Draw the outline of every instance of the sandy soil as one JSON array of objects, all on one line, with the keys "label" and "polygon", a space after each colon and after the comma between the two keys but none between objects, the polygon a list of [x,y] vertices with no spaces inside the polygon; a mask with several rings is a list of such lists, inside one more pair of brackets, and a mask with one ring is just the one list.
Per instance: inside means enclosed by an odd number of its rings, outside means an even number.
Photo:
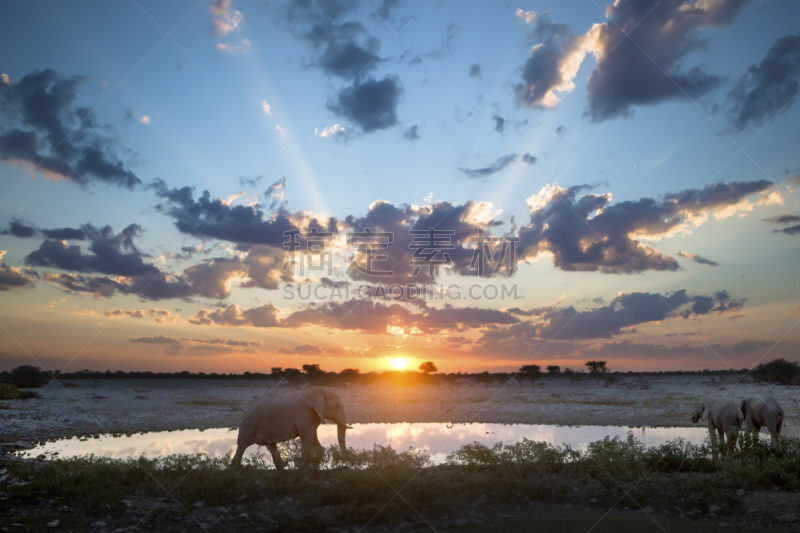
[{"label": "sandy soil", "polygon": [[[537,381],[536,386],[511,384],[486,386],[467,382],[454,385],[404,387],[385,384],[336,388],[345,403],[351,423],[437,422],[458,423],[479,422],[578,425],[659,426],[692,426],[688,415],[704,399],[739,399],[755,396],[776,398],[785,409],[787,422],[783,435],[800,437],[800,388],[750,383],[739,384],[695,376],[648,378],[646,386],[637,378],[624,378],[617,383],[608,385],[587,379],[574,383],[567,378],[548,378]],[[100,380],[96,387],[91,380],[72,380],[77,387],[65,388],[54,382],[39,391],[40,399],[4,402],[5,408],[0,409],[0,442],[25,444],[57,438],[105,433],[124,433],[237,426],[244,408],[271,388],[270,394],[286,394],[290,389],[285,385],[273,389],[273,384],[263,381],[213,380]]]}]

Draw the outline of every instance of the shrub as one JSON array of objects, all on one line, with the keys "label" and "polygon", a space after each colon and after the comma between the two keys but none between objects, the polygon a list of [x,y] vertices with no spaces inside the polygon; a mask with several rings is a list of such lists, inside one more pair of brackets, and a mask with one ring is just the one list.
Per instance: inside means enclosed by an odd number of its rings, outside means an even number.
[{"label": "shrub", "polygon": [[20,391],[18,387],[14,385],[4,384],[0,384],[0,400],[32,399],[38,397],[37,393],[30,391]]},{"label": "shrub", "polygon": [[796,362],[790,362],[780,358],[765,364],[758,365],[752,372],[756,381],[778,383],[787,385],[800,383],[800,365]]},{"label": "shrub", "polygon": [[48,382],[50,378],[49,374],[33,366],[27,365],[23,365],[12,370],[8,376],[4,376],[5,383],[22,388],[38,388],[44,386]]}]

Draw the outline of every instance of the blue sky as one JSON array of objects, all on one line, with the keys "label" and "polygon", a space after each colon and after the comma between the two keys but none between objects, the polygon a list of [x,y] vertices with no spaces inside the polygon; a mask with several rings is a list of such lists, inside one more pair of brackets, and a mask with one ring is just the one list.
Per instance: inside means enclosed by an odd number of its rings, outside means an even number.
[{"label": "blue sky", "polygon": [[[488,2],[232,2],[18,3],[3,5],[0,19],[1,135],[26,130],[39,138],[36,155],[26,158],[0,142],[0,218],[4,273],[17,281],[6,286],[0,361],[9,367],[34,359],[56,367],[200,369],[230,371],[298,365],[309,356],[329,368],[383,369],[386,358],[439,359],[441,369],[512,370],[529,359],[577,367],[589,356],[607,357],[615,368],[744,367],[767,358],[795,353],[798,296],[795,223],[764,220],[800,214],[797,105],[800,48],[797,23],[800,7],[790,1],[665,2],[621,0],[612,8],[593,2],[532,2],[503,6]],[[370,327],[341,327],[364,310],[343,311],[343,301],[285,301],[286,287],[321,284],[319,275],[284,277],[273,266],[265,279],[256,280],[256,265],[285,251],[276,241],[252,243],[251,226],[229,226],[225,237],[176,227],[190,212],[164,192],[190,186],[195,200],[207,189],[211,200],[239,195],[230,205],[261,212],[265,220],[284,214],[297,228],[334,224],[338,234],[328,245],[338,253],[331,280],[359,284],[344,273],[344,235],[381,200],[389,202],[408,228],[427,214],[475,202],[458,217],[458,232],[484,227],[498,236],[535,232],[513,278],[477,278],[459,264],[453,284],[516,284],[518,301],[461,301],[451,306],[482,318],[434,326],[434,310],[451,309],[439,303],[368,301],[366,316],[387,319]],[[47,114],[76,129],[66,144],[101,147],[106,157],[138,181],[129,187],[87,171],[44,175],[40,159],[53,147],[44,142]],[[65,241],[59,250],[36,254],[50,239],[42,229],[110,226],[113,244],[144,271],[163,274],[184,292],[146,296],[124,267],[105,265],[90,244],[102,237]],[[23,81],[50,71],[50,83],[74,84],[74,94],[54,108],[33,97]],[[650,308],[632,307],[625,295],[646,294],[667,300],[679,290],[690,298],[650,320]],[[544,336],[562,320],[586,321],[586,332],[564,338]],[[591,242],[606,250],[598,259],[565,260],[572,245],[589,252]],[[605,207],[581,217],[577,201],[590,195]],[[79,266],[55,258],[76,245],[87,260]],[[112,295],[88,288],[88,279],[119,282]],[[538,222],[528,199],[550,189]],[[257,325],[246,310],[274,313],[275,323]],[[155,309],[169,313],[141,318],[112,312]],[[569,204],[580,231],[552,209]],[[36,233],[22,239],[10,229],[14,220]],[[686,311],[703,296],[717,302],[709,309]],[[67,284],[63,276],[83,276],[83,286]],[[131,249],[121,232],[134,224]],[[630,31],[630,39],[614,40],[622,25]],[[202,323],[217,308],[230,313]],[[202,243],[194,256],[179,251]],[[359,63],[358,52],[374,59]]]}]

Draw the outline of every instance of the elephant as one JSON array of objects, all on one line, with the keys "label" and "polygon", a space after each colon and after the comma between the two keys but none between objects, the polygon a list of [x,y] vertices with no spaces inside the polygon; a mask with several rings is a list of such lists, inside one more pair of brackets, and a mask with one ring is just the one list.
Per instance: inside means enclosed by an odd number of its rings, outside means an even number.
[{"label": "elephant", "polygon": [[779,438],[784,419],[784,410],[774,398],[762,399],[754,397],[741,401],[741,410],[744,417],[744,427],[745,435],[749,435],[757,440],[759,432],[762,426],[766,426],[770,434],[772,447],[776,446]]},{"label": "elephant", "polygon": [[287,396],[262,399],[248,409],[240,421],[236,451],[230,466],[240,466],[245,449],[253,444],[266,445],[273,459],[276,469],[282,470],[286,465],[277,448],[277,443],[288,441],[300,437],[305,453],[313,449],[323,449],[317,437],[317,428],[327,418],[338,425],[338,440],[341,451],[346,452],[345,434],[347,429],[352,429],[347,423],[346,412],[339,396],[334,392],[320,388],[313,388],[300,392],[295,392]]},{"label": "elephant", "polygon": [[744,418],[740,405],[732,401],[706,401],[692,413],[691,418],[692,422],[697,423],[705,411],[708,411],[708,429],[712,446],[712,450],[715,458],[717,454],[717,436],[719,437],[725,453],[734,449]]}]

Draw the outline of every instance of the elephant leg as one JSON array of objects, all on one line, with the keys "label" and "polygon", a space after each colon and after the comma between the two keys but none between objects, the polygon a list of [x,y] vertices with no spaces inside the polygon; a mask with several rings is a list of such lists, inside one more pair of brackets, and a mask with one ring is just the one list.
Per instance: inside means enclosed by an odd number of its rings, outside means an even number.
[{"label": "elephant leg", "polygon": [[716,459],[718,452],[718,448],[717,435],[713,426],[709,424],[708,428],[713,458]]},{"label": "elephant leg", "polygon": [[727,444],[726,448],[729,453],[732,453],[735,449],[736,444],[739,437],[740,430],[738,426],[733,426],[728,428],[727,440]]},{"label": "elephant leg", "polygon": [[267,443],[266,445],[273,459],[276,470],[282,470],[285,468],[286,464],[281,457],[276,443]]},{"label": "elephant leg", "polygon": [[236,467],[240,466],[242,460],[243,454],[247,446],[241,444],[237,444],[237,449],[231,463],[231,467]]},{"label": "elephant leg", "polygon": [[719,444],[720,450],[723,455],[727,453],[727,445],[725,437],[725,430],[720,426],[717,430]]},{"label": "elephant leg", "polygon": [[324,452],[324,449],[318,439],[317,434],[316,427],[308,427],[300,431],[300,437],[303,447],[302,456],[303,454],[303,462],[306,464],[321,462],[321,457]]}]

